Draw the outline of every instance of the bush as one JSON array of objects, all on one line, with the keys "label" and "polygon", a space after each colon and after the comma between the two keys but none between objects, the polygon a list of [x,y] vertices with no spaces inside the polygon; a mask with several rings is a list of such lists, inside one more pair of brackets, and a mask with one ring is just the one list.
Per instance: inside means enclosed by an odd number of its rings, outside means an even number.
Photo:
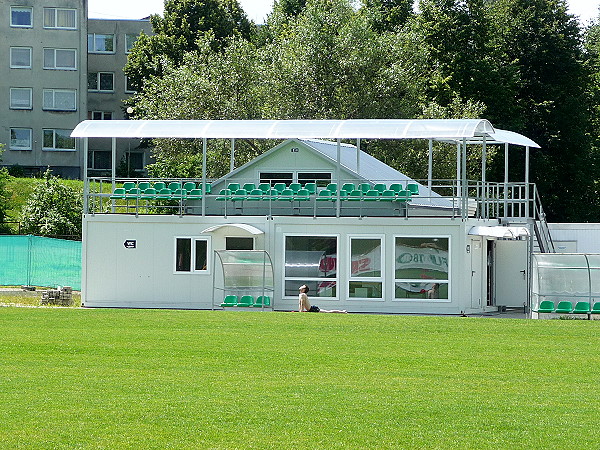
[{"label": "bush", "polygon": [[82,192],[78,190],[61,183],[57,177],[52,176],[49,169],[44,173],[44,182],[37,185],[27,201],[21,212],[22,222],[22,232],[43,236],[65,236],[81,238],[83,204]]}]

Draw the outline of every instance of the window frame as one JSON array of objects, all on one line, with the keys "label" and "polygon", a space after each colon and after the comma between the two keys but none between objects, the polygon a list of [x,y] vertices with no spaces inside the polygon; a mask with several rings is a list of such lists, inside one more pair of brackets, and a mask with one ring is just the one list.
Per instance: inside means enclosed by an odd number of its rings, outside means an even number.
[{"label": "window frame", "polygon": [[[347,282],[347,287],[348,299],[352,301],[385,301],[386,295],[386,290],[385,275],[386,271],[385,248],[385,234],[349,234],[347,237],[347,244],[348,254],[346,266]],[[352,257],[352,240],[380,240],[380,275],[377,277],[360,277],[352,275],[353,264]],[[380,283],[381,287],[381,297],[362,297],[350,296],[350,283],[355,282]]]},{"label": "window frame", "polygon": [[33,141],[32,128],[20,127],[10,127],[8,131],[12,134],[12,130],[27,130],[29,133],[29,144],[28,148],[22,147],[14,147],[13,145],[13,141],[12,136],[11,136],[9,140],[9,149],[15,151],[31,151],[33,148]]},{"label": "window frame", "polygon": [[[77,50],[75,49],[55,48],[47,47],[43,49],[43,61],[42,65],[44,70],[55,70],[76,71],[77,69]],[[57,51],[72,51],[74,55],[74,67],[62,66],[57,66],[57,56],[56,58]],[[54,66],[46,66],[46,51],[53,51],[53,58]]]},{"label": "window frame", "polygon": [[[104,111],[90,110],[92,111],[88,111],[88,120],[113,120],[114,112],[112,111]],[[102,118],[94,118],[94,114],[95,116],[96,114],[100,114]],[[106,118],[106,115],[110,115],[110,118]]]},{"label": "window frame", "polygon": [[[282,275],[282,299],[290,299],[297,298],[297,295],[286,295],[286,282],[291,281],[297,282],[299,286],[307,282],[322,281],[335,282],[335,287],[336,293],[334,297],[315,296],[314,298],[327,301],[340,301],[340,270],[339,265],[340,243],[340,234],[333,233],[313,234],[309,234],[305,232],[299,232],[297,233],[292,232],[288,233],[283,233],[283,253],[284,257]],[[335,278],[317,277],[291,277],[286,276],[286,271],[285,267],[286,263],[287,241],[288,237],[326,238],[334,238],[336,241],[336,261]]]},{"label": "window frame", "polygon": [[[135,43],[139,37],[139,33],[137,34],[126,33],[125,36],[124,42],[125,48],[124,47],[125,53],[126,54],[130,54],[132,49],[135,44]],[[131,44],[131,48],[129,45],[129,41],[131,37],[133,37],[133,41]]]},{"label": "window frame", "polygon": [[[22,46],[11,46],[9,52],[9,64],[11,69],[31,69],[32,67],[32,47]],[[18,50],[28,50],[29,52],[29,63],[27,66],[15,65],[13,61],[13,50]]]},{"label": "window frame", "polygon": [[[10,25],[11,27],[22,28],[33,28],[33,7],[23,6],[19,6],[15,5],[10,7]],[[23,10],[27,10],[29,11],[30,23],[27,25],[14,24],[13,21],[13,10],[19,10],[17,9]]]},{"label": "window frame", "polygon": [[[32,102],[33,94],[33,88],[29,87],[11,87],[9,90],[9,109],[16,110],[32,110],[33,108],[33,100]],[[29,93],[29,105],[26,107],[13,106],[13,91],[16,90],[27,90]]]},{"label": "window frame", "polygon": [[[73,152],[77,151],[77,147],[75,139],[71,138],[74,145],[74,148],[57,148],[56,146],[57,138],[56,140],[57,135],[56,131],[66,131],[70,135],[72,131],[68,129],[52,128],[42,128],[42,151],[56,151]],[[48,130],[53,132],[53,147],[45,147],[45,134]]]},{"label": "window frame", "polygon": [[[110,170],[112,165],[112,152],[109,150],[101,150],[97,149],[93,150],[89,149],[88,152],[88,170]],[[96,167],[96,155],[101,153],[105,155],[102,156],[108,156],[108,162],[105,167]]]},{"label": "window frame", "polygon": [[[77,9],[70,8],[52,7],[43,7],[43,28],[46,29],[72,30],[77,30]],[[74,16],[74,27],[61,26],[57,25],[58,21],[58,11],[68,11],[73,12]],[[47,26],[45,22],[46,16],[46,11],[53,11],[54,25],[52,26]]]},{"label": "window frame", "polygon": [[[42,94],[42,110],[47,111],[60,111],[77,112],[77,90],[75,89],[48,88],[44,88]],[[56,106],[56,93],[68,93],[73,94],[73,109],[68,109]],[[52,91],[52,96],[53,100],[52,102],[52,106],[48,107],[45,103],[46,94]]]},{"label": "window frame", "polygon": [[[88,33],[88,53],[101,54],[116,54],[116,34],[96,33]],[[112,36],[112,50],[97,50],[96,45],[96,40],[97,36]],[[90,40],[90,36],[92,39],[93,48],[91,49],[89,48]]]},{"label": "window frame", "polygon": [[[88,92],[101,93],[115,93],[115,72],[98,71],[100,72],[88,72]],[[110,74],[112,78],[112,89],[110,90],[101,89],[101,74]],[[96,74],[96,84],[94,89],[90,89],[90,77],[92,74]]]},{"label": "window frame", "polygon": [[137,93],[137,90],[131,89],[130,90],[129,81],[129,77],[125,76],[125,88],[124,92],[127,94],[133,94]]},{"label": "window frame", "polygon": [[[255,250],[256,241],[254,237],[242,236],[226,236],[225,239],[225,250]],[[253,242],[252,243],[252,248],[248,249],[230,248],[229,249],[229,244],[228,240],[230,240],[231,239],[239,239],[249,241]]]},{"label": "window frame", "polygon": [[[173,243],[173,275],[211,275],[212,255],[212,241],[211,236],[193,236],[174,236]],[[190,240],[191,249],[190,256],[190,270],[177,270],[177,259],[178,255],[177,250],[177,244],[179,239],[186,239]],[[206,269],[195,269],[196,255],[196,249],[197,247],[195,243],[199,241],[203,241],[206,242]]]},{"label": "window frame", "polygon": [[[395,234],[393,237],[393,275],[392,280],[393,284],[392,289],[392,301],[397,302],[415,302],[438,303],[452,303],[452,298],[451,265],[451,249],[452,239],[451,235],[417,235]],[[435,279],[435,282],[439,284],[444,284],[448,286],[448,299],[440,298],[396,298],[396,283],[423,283],[424,279],[408,278],[396,278],[397,247],[396,242],[397,238],[424,239],[447,239],[448,244],[447,267],[448,265],[447,280]]]}]

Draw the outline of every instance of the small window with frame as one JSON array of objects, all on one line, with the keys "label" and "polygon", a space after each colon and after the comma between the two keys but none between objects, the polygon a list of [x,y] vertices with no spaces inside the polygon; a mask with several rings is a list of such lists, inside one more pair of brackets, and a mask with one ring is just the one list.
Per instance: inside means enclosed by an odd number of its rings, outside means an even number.
[{"label": "small window with frame", "polygon": [[208,273],[210,265],[210,243],[208,237],[175,237],[175,273]]},{"label": "small window with frame", "polygon": [[226,250],[254,250],[254,238],[250,237],[226,237]]}]

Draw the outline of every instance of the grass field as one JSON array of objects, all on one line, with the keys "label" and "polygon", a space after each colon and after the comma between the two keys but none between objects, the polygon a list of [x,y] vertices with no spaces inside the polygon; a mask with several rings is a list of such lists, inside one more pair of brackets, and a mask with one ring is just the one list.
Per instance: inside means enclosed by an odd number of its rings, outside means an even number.
[{"label": "grass field", "polygon": [[600,363],[600,321],[529,320],[250,312],[114,310],[17,308],[0,307],[0,448],[455,448],[597,448],[600,441],[600,392],[596,386]]}]

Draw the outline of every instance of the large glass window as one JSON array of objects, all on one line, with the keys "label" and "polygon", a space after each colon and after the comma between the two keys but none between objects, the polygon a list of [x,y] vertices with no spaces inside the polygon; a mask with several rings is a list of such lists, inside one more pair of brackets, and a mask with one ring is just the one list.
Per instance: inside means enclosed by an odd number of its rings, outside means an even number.
[{"label": "large glass window", "polygon": [[310,288],[310,295],[314,297],[336,297],[337,293],[338,274],[337,269],[337,257],[338,239],[334,236],[285,236],[285,296],[298,296],[298,286],[305,284]]},{"label": "large glass window", "polygon": [[32,129],[28,128],[10,128],[10,150],[32,150]]},{"label": "large glass window", "polygon": [[76,49],[66,49],[44,48],[44,60],[43,67],[44,69],[63,70],[76,70]]},{"label": "large glass window", "polygon": [[76,98],[76,90],[66,89],[43,89],[43,110],[77,111]]},{"label": "large glass window", "polygon": [[88,91],[107,92],[114,92],[114,73],[110,72],[89,72],[88,75]]},{"label": "large glass window", "polygon": [[32,64],[32,47],[10,47],[10,67],[13,68],[27,69],[31,68]]},{"label": "large glass window", "polygon": [[97,170],[110,169],[112,164],[112,153],[109,151],[88,151],[88,168]]},{"label": "large glass window", "polygon": [[32,88],[10,88],[10,109],[32,109]]},{"label": "large glass window", "polygon": [[421,299],[426,300],[449,299],[449,237],[396,237],[395,242],[395,299]]},{"label": "large glass window", "polygon": [[330,183],[332,179],[331,173],[307,172],[298,172],[297,177],[298,183],[304,184],[310,182],[316,183],[320,187],[326,187]]},{"label": "large glass window", "polygon": [[57,129],[43,129],[43,150],[75,150],[75,139],[69,136],[73,130]]},{"label": "large glass window", "polygon": [[32,7],[24,7],[12,6],[10,10],[11,12],[11,19],[10,17],[12,27],[19,27],[32,28],[32,15],[33,14]]},{"label": "large glass window", "polygon": [[293,173],[289,172],[290,173],[282,172],[260,172],[260,183],[269,183],[272,185],[283,182],[287,185],[293,182]]},{"label": "large glass window", "polygon": [[207,272],[209,267],[209,243],[207,238],[177,237],[175,240],[175,272],[182,272],[186,273],[197,272]]},{"label": "large glass window", "polygon": [[76,9],[54,8],[44,8],[44,28],[71,29],[76,29]]},{"label": "large glass window", "polygon": [[126,34],[125,37],[125,53],[130,53],[139,35],[133,34]]},{"label": "large glass window", "polygon": [[350,252],[351,254],[349,272],[349,296],[357,298],[378,299],[383,299],[383,281],[382,276],[383,272],[382,263],[383,259],[382,254],[383,249],[381,237],[350,237]]},{"label": "large glass window", "polygon": [[88,34],[88,53],[114,53],[114,34]]}]

